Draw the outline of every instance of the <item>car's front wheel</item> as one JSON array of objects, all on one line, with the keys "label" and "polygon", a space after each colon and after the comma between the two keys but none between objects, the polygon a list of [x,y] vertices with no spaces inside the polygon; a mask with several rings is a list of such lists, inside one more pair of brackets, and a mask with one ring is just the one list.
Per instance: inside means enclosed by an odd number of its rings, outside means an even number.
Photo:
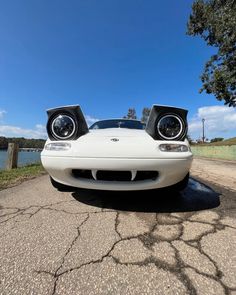
[{"label": "car's front wheel", "polygon": [[67,192],[75,190],[75,188],[71,186],[65,185],[56,181],[50,176],[51,183],[55,189],[56,188],[59,191],[63,192],[64,190],[64,192],[69,191]]}]

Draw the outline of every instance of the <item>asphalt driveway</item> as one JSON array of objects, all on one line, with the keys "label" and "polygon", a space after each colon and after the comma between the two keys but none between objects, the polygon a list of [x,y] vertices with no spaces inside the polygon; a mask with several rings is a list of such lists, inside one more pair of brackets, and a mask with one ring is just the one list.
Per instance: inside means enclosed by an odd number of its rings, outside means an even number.
[{"label": "asphalt driveway", "polygon": [[[194,163],[192,173],[195,179],[191,179],[189,186],[182,194],[170,193],[165,190],[138,193],[102,192],[83,190],[74,193],[66,192],[60,193],[51,187],[47,175],[25,182],[20,185],[0,192],[0,294],[148,294],[236,294],[236,192],[230,183],[223,186],[219,175],[219,185],[211,184],[211,177],[205,171],[198,158]],[[227,162],[224,163],[227,171]]]}]

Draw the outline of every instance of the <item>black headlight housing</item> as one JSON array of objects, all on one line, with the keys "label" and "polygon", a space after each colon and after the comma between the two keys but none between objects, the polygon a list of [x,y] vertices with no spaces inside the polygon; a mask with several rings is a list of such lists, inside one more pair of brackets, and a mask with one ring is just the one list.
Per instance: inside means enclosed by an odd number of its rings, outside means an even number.
[{"label": "black headlight housing", "polygon": [[187,115],[188,111],[183,109],[172,107],[166,106],[162,106],[154,105],[151,110],[147,124],[145,129],[148,134],[156,140],[169,140],[182,141],[186,138],[188,126],[187,125]]},{"label": "black headlight housing", "polygon": [[77,106],[68,106],[51,109],[47,110],[48,118],[47,127],[47,131],[48,135],[51,140],[75,140],[88,132],[88,127],[82,112],[80,106],[76,105]]}]

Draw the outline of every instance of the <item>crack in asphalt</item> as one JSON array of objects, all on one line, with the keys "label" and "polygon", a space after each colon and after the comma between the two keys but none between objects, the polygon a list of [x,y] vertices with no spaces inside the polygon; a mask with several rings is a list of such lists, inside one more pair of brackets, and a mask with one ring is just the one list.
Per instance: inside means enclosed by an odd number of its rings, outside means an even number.
[{"label": "crack in asphalt", "polygon": [[116,213],[115,224],[115,230],[118,235],[121,240],[122,238],[122,237],[119,231],[118,232],[119,218],[119,212]]},{"label": "crack in asphalt", "polygon": [[[229,288],[222,282],[223,274],[216,262],[202,249],[201,240],[211,234],[214,234],[227,228],[236,229],[236,227],[221,223],[223,216],[222,210],[217,210],[218,217],[211,222],[200,220],[191,220],[190,218],[196,214],[195,212],[185,213],[183,217],[177,216],[170,213],[164,213],[164,217],[174,218],[177,221],[172,224],[158,219],[158,213],[155,213],[155,221],[149,227],[149,229],[146,233],[127,237],[122,237],[122,233],[118,229],[120,222],[120,211],[112,210],[105,210],[105,206],[100,210],[91,212],[87,211],[76,212],[72,212],[62,209],[51,208],[53,206],[70,202],[75,202],[75,200],[71,200],[69,201],[63,201],[39,206],[33,205],[24,208],[8,207],[2,207],[0,210],[15,210],[15,212],[7,213],[0,216],[0,218],[10,217],[0,222],[0,224],[4,224],[9,221],[14,219],[22,215],[27,215],[30,219],[42,210],[50,210],[58,212],[62,212],[73,215],[87,215],[77,228],[77,234],[70,244],[62,258],[60,266],[53,272],[42,270],[36,270],[35,272],[39,274],[42,273],[47,274],[54,277],[53,295],[54,293],[55,295],[59,278],[68,273],[82,268],[92,264],[102,263],[104,259],[109,257],[112,258],[115,264],[126,265],[136,265],[142,267],[153,263],[158,269],[162,269],[171,273],[177,277],[184,285],[191,295],[196,295],[197,291],[192,281],[184,272],[185,268],[191,268],[198,274],[213,280],[221,285],[226,295],[230,294],[230,291],[235,290],[235,288]],[[82,227],[85,226],[91,214],[101,214],[112,213],[116,213],[114,224],[114,230],[120,239],[114,242],[108,251],[98,259],[89,261],[72,268],[67,269],[59,273],[62,268],[66,258],[68,256],[75,244],[81,234]],[[150,251],[153,251],[152,246],[159,242],[164,241],[168,243],[174,251],[175,261],[175,265],[172,265],[163,260],[157,258],[150,254],[150,256],[142,261],[132,262],[122,262],[116,257],[112,255],[112,252],[119,243],[123,241],[131,240],[132,239],[137,239],[141,241],[144,247]],[[199,270],[185,262],[182,258],[180,252],[172,242],[180,241],[195,249],[211,263],[214,265],[216,271],[215,275],[209,274]],[[212,229],[206,230],[201,234],[197,235],[192,239],[185,240],[182,238],[185,229],[183,223],[186,222],[210,225]],[[172,225],[174,224],[178,224],[178,236],[174,239],[169,239],[159,236],[157,237],[153,235],[159,224],[160,225]],[[35,211],[31,213],[27,213],[26,210],[35,209]]]},{"label": "crack in asphalt", "polygon": [[[191,295],[196,295],[197,291],[189,277],[183,272],[186,267],[193,269],[198,274],[211,279],[217,282],[221,285],[224,290],[225,294],[228,295],[231,289],[226,286],[221,280],[223,275],[218,266],[216,262],[204,252],[201,246],[200,242],[202,238],[208,235],[224,229],[224,228],[219,229],[215,228],[209,232],[197,236],[194,242],[197,242],[197,246],[190,245],[192,240],[188,241],[183,241],[181,238],[184,230],[184,226],[182,224],[178,238],[171,241],[167,241],[174,250],[175,256],[176,265],[174,266],[160,259],[158,259],[151,255],[147,258],[142,261],[125,263],[127,262],[121,262],[118,258],[113,256],[111,253],[120,242],[133,239],[139,239],[143,244],[146,248],[150,250],[152,246],[156,243],[160,241],[166,241],[166,238],[157,238],[153,236],[153,232],[158,225],[158,220],[156,217],[156,222],[150,226],[149,232],[145,234],[133,236],[122,238],[122,234],[118,231],[119,217],[120,212],[116,212],[115,225],[115,231],[118,235],[120,239],[114,243],[108,251],[100,259],[92,260],[72,268],[67,269],[60,273],[58,273],[62,267],[66,257],[69,253],[74,245],[80,234],[80,229],[82,226],[88,219],[90,213],[87,213],[87,216],[78,228],[78,234],[72,242],[62,259],[62,263],[58,268],[53,275],[55,279],[53,294],[55,294],[59,277],[73,271],[78,270],[88,265],[102,263],[105,258],[111,257],[116,264],[125,265],[136,265],[141,267],[146,266],[150,264],[154,264],[157,268],[162,269],[165,271],[168,271],[177,277],[185,286]],[[182,259],[178,249],[173,245],[173,241],[178,241],[178,240],[183,242],[192,247],[198,249],[199,253],[205,256],[214,266],[216,270],[216,275],[212,275],[204,272],[201,272],[193,266],[188,264]],[[214,224],[208,223],[216,227],[217,223]],[[189,219],[183,219],[183,221],[189,221]],[[218,221],[220,223],[220,217]],[[51,275],[53,273],[47,273]]]},{"label": "crack in asphalt", "polygon": [[[8,213],[1,215],[0,214],[0,219],[7,216],[11,216],[9,218],[2,221],[0,221],[0,225],[5,223],[12,219],[13,219],[19,216],[20,215],[29,215],[29,219],[30,218],[34,216],[39,212],[42,210],[49,210],[57,212],[61,212],[72,215],[77,215],[92,214],[107,213],[111,212],[113,213],[116,211],[112,210],[108,210],[104,211],[100,210],[91,212],[87,211],[74,212],[70,212],[63,209],[50,208],[52,207],[50,206],[54,206],[59,204],[71,202],[72,201],[60,201],[62,202],[58,202],[50,204],[39,206],[34,205],[22,208],[8,207],[2,207],[0,210],[0,211],[3,210],[7,209],[8,210],[13,209],[17,210],[16,212]],[[24,213],[28,210],[33,208],[37,208],[37,210],[35,212],[31,213]]]},{"label": "crack in asphalt", "polygon": [[69,247],[62,258],[62,262],[60,266],[59,266],[55,272],[54,276],[55,278],[53,290],[53,293],[51,294],[55,294],[57,285],[58,277],[59,279],[58,273],[63,266],[66,257],[69,253],[79,237],[81,233],[80,229],[86,222],[89,218],[89,214],[87,214],[87,216],[85,218],[80,224],[77,228],[77,234],[75,238],[74,238]]},{"label": "crack in asphalt", "polygon": [[[3,210],[9,210],[13,209],[18,210],[14,213],[11,213],[0,215],[0,218],[7,216],[9,216],[13,214],[18,214],[15,216],[13,216],[8,219],[1,221],[0,220],[0,224],[1,224],[5,223],[11,219],[12,219],[20,215],[30,215],[30,217],[34,216],[36,214],[41,210],[46,208],[50,206],[57,205],[63,203],[74,202],[74,200],[69,200],[71,201],[62,201],[54,203],[38,206],[37,205],[33,205],[26,207],[21,208],[11,207],[1,207],[0,211]],[[37,212],[29,213],[24,213],[28,210],[33,208],[37,208],[39,209],[35,211]]]},{"label": "crack in asphalt", "polygon": [[[152,235],[154,231],[158,225],[158,219],[156,213],[156,222],[150,226],[149,232],[139,235],[122,238],[122,234],[118,231],[119,217],[119,213],[117,211],[115,221],[115,232],[119,235],[120,239],[113,244],[108,252],[99,259],[89,261],[78,266],[66,270],[59,274],[54,274],[57,280],[61,276],[65,274],[82,268],[89,265],[94,264],[102,263],[105,258],[111,257],[116,264],[125,265],[137,265],[141,267],[150,264],[154,264],[158,268],[160,268],[173,274],[183,283],[191,295],[196,295],[197,291],[189,277],[183,272],[186,267],[193,269],[197,273],[207,278],[209,278],[217,282],[221,285],[224,290],[225,294],[228,295],[232,289],[228,288],[222,281],[221,279],[223,275],[218,266],[216,262],[208,255],[204,252],[201,246],[200,242],[202,238],[210,234],[213,234],[220,230],[224,230],[227,225],[219,228],[216,226],[220,225],[216,222],[220,222],[220,217],[216,220],[214,224],[205,222],[204,223],[211,225],[215,228],[200,235],[196,236],[196,238],[191,240],[185,241],[181,239],[184,231],[184,227],[181,223],[180,232],[177,238],[170,242],[164,238],[157,238]],[[123,241],[130,240],[132,239],[139,239],[147,249],[151,249],[154,244],[160,241],[164,241],[169,243],[174,250],[175,256],[176,265],[173,266],[160,259],[158,259],[153,256],[152,255],[143,261],[133,262],[126,263],[122,262],[111,254],[117,244]],[[194,248],[198,250],[200,254],[205,256],[214,266],[216,270],[216,275],[211,275],[205,272],[201,272],[193,266],[188,264],[182,259],[178,249],[173,245],[172,241],[181,241]],[[203,222],[188,220],[193,214],[189,214],[188,218],[182,218],[182,222],[187,221],[198,223],[202,223]],[[195,247],[190,244],[193,241],[198,243]]]},{"label": "crack in asphalt", "polygon": [[[213,264],[216,270],[216,276],[212,275],[209,274],[204,272],[200,272],[198,269],[187,263],[181,258],[180,252],[171,242],[171,245],[175,251],[176,255],[176,260],[179,265],[179,268],[178,268],[181,274],[183,274],[183,269],[187,267],[192,269],[197,273],[205,277],[210,278],[219,283],[223,288],[226,295],[230,294],[229,293],[229,288],[226,286],[224,284],[221,280],[222,276],[222,273],[219,269],[215,261],[214,261],[207,255],[201,250],[200,252],[199,249],[200,248],[194,247],[195,249],[197,248],[199,252],[210,260]],[[189,278],[189,282],[191,282],[192,288],[190,289],[192,293],[192,291],[194,288],[194,293],[192,294],[197,294],[197,292],[193,285],[190,279]],[[186,241],[183,241],[183,242],[187,244]],[[192,247],[194,246],[190,245],[188,246]],[[200,246],[200,241],[199,244]]]}]

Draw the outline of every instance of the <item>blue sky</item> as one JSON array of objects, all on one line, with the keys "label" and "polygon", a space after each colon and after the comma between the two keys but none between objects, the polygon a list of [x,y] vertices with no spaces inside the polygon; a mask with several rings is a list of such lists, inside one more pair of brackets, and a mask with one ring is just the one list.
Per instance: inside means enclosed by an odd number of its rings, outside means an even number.
[{"label": "blue sky", "polygon": [[[228,125],[236,122],[236,110],[225,107],[212,96],[198,93],[201,83],[199,78],[205,62],[210,56],[213,50],[205,45],[201,39],[186,36],[186,25],[191,9],[191,1],[182,0],[178,1],[170,0],[163,1],[149,0],[72,0],[68,1],[52,0],[14,0],[4,1],[0,0],[0,135],[34,137],[43,135],[46,122],[45,109],[68,104],[80,104],[89,121],[95,118],[119,117],[125,115],[129,107],[135,107],[139,116],[143,107],[158,104],[172,105],[189,109],[190,132],[195,139],[200,136],[200,119],[203,114],[206,118],[207,137],[224,135],[224,137],[236,136],[235,124]],[[225,122],[219,125],[220,120]]]}]

